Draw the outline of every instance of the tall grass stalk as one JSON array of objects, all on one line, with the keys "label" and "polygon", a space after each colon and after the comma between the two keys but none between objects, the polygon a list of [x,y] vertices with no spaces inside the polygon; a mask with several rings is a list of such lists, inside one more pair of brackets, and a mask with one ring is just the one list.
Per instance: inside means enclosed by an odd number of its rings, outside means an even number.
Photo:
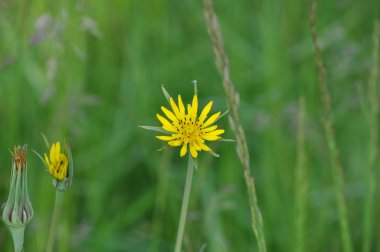
[{"label": "tall grass stalk", "polygon": [[55,203],[52,217],[50,227],[49,236],[47,242],[47,246],[46,251],[49,252],[53,252],[54,250],[54,243],[57,231],[57,226],[59,218],[61,208],[62,204],[63,196],[64,192],[57,190],[56,189]]},{"label": "tall grass stalk", "polygon": [[194,171],[194,161],[193,161],[190,153],[187,155],[189,156],[188,163],[187,173],[184,192],[183,196],[179,223],[175,247],[175,252],[180,252],[182,244],[185,227],[187,215],[188,205],[189,201],[192,182],[193,175]]},{"label": "tall grass stalk", "polygon": [[371,250],[371,245],[373,229],[373,218],[374,196],[376,186],[375,173],[375,167],[378,156],[378,135],[379,127],[378,123],[379,109],[378,88],[379,66],[379,53],[380,25],[379,21],[377,20],[374,26],[373,41],[372,64],[371,76],[370,77],[368,89],[369,111],[369,130],[370,134],[368,164],[366,171],[366,187],[363,222],[363,252],[367,252]]},{"label": "tall grass stalk", "polygon": [[239,116],[239,95],[236,91],[231,79],[228,57],[224,49],[224,44],[218,19],[214,11],[212,4],[212,0],[204,0],[204,13],[207,27],[212,43],[217,68],[223,80],[223,84],[227,99],[228,105],[230,110],[229,121],[231,127],[236,137],[237,143],[237,153],[243,167],[245,181],[248,191],[250,209],[251,219],[251,225],[258,242],[258,247],[260,252],[266,251],[266,244],[261,211],[258,205],[254,179],[250,172],[250,161],[249,152],[245,135]]},{"label": "tall grass stalk", "polygon": [[305,246],[304,242],[305,238],[305,227],[306,211],[307,193],[309,185],[308,180],[306,166],[305,136],[304,127],[305,129],[305,100],[302,96],[299,101],[299,109],[297,127],[297,163],[295,171],[295,251],[300,252],[305,251]]},{"label": "tall grass stalk", "polygon": [[316,22],[316,17],[317,5],[314,1],[310,11],[309,20],[312,32],[312,40],[314,49],[316,65],[318,71],[322,104],[325,113],[325,117],[323,121],[324,125],[324,129],[328,147],[332,170],[337,203],[338,205],[339,221],[340,223],[343,251],[348,252],[353,252],[352,242],[348,220],[348,216],[346,202],[344,194],[344,184],[343,169],[341,163],[339,151],[335,139],[335,132],[333,124],[333,113],[331,109],[330,98],[327,82],[327,72],[322,59],[321,52],[318,41]]}]

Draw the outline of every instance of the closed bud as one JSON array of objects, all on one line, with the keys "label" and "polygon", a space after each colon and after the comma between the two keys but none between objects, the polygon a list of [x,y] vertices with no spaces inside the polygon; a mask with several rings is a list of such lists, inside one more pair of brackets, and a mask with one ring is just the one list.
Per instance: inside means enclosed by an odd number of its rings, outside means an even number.
[{"label": "closed bud", "polygon": [[27,145],[14,147],[12,154],[13,158],[10,185],[10,190],[8,198],[5,204],[3,205],[1,213],[2,218],[5,223],[11,230],[14,241],[16,251],[22,251],[24,232],[25,227],[33,217],[34,213],[28,194],[27,179]]}]

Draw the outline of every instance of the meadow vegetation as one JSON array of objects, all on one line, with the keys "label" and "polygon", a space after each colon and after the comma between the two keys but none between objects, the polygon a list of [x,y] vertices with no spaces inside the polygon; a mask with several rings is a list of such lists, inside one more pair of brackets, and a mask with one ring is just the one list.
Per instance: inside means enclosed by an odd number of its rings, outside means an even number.
[{"label": "meadow vegetation", "polygon": [[[202,108],[211,99],[216,111],[225,111],[230,103],[222,85],[223,81],[215,64],[212,40],[209,36],[202,1],[174,1],[162,0],[140,1],[125,0],[93,1],[18,1],[2,0],[0,7],[0,203],[7,199],[11,169],[11,156],[7,150],[16,145],[28,144],[29,149],[46,150],[41,132],[51,139],[67,139],[70,145],[75,165],[73,184],[65,194],[57,232],[56,251],[114,251],[149,252],[172,251],[174,247],[186,173],[186,159],[180,158],[178,150],[155,151],[164,145],[152,133],[142,130],[138,125],[160,125],[155,116],[166,101],[160,91],[163,82],[173,96],[181,94],[185,103],[190,103],[193,95],[192,79],[198,81],[199,103]],[[228,55],[230,76],[239,95],[239,117],[247,142],[251,175],[254,179],[258,205],[261,211],[267,251],[350,251],[380,251],[380,226],[378,140],[379,72],[380,2],[374,0],[352,1],[319,1],[315,18],[321,55],[326,71],[335,144],[339,152],[343,186],[337,188],[336,172],[331,161],[331,139],[326,138],[326,111],[321,100],[320,83],[321,70],[316,65],[309,15],[312,3],[308,1],[246,0],[234,1],[220,0],[213,2],[224,40],[224,49]],[[197,252],[206,245],[204,252],[236,252],[259,251],[257,240],[251,225],[250,202],[242,166],[236,151],[236,143],[215,143],[210,146],[220,155],[219,159],[201,152],[193,181],[183,247],[184,251]],[[34,217],[26,229],[25,251],[44,251],[48,235],[55,194],[51,179],[38,157],[28,152],[28,179],[29,197],[33,205]],[[340,189],[347,209],[348,243],[342,242],[342,214],[337,193]],[[0,251],[13,251],[12,239],[5,225],[0,223]],[[217,123],[226,131],[223,137],[237,139],[226,117]]]}]

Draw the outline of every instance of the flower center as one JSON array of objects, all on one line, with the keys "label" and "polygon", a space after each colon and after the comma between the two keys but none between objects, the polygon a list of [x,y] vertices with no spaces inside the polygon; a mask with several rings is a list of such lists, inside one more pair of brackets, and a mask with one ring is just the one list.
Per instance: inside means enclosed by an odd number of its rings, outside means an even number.
[{"label": "flower center", "polygon": [[179,125],[176,125],[179,132],[179,138],[185,142],[186,143],[192,142],[193,141],[200,137],[200,133],[199,126],[196,121],[196,116],[191,116],[193,115],[186,114],[183,119],[179,120]]}]

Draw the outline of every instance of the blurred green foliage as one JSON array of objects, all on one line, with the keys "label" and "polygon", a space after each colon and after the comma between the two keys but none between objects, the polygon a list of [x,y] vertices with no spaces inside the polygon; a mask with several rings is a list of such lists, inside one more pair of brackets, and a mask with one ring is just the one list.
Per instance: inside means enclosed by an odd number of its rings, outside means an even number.
[{"label": "blurred green foliage", "polygon": [[[226,110],[226,105],[220,78],[215,69],[211,44],[205,26],[201,1],[174,1],[162,0],[140,1],[123,0],[97,1],[21,1],[1,0],[0,8],[0,202],[6,202],[10,177],[11,157],[7,150],[17,144],[29,143],[29,148],[46,152],[41,135],[43,131],[51,141],[67,139],[72,147],[75,165],[74,185],[65,195],[56,251],[171,251],[174,245],[187,162],[179,158],[178,150],[155,151],[163,146],[152,133],[139,129],[137,125],[158,125],[155,115],[166,101],[160,90],[160,84],[164,82],[171,95],[183,94],[185,102],[190,102],[192,91],[191,80],[198,79],[201,105],[211,98],[215,101],[214,110]],[[321,122],[322,113],[308,21],[310,1],[246,0],[236,1],[220,0],[215,2],[231,63],[232,77],[241,97],[241,115],[251,151],[252,172],[255,177],[269,251],[293,251],[294,238],[294,172],[296,161],[296,134],[297,102],[300,95],[306,98],[306,127],[307,171],[310,185],[306,229],[306,251],[342,251],[330,165]],[[319,1],[318,26],[323,56],[327,67],[338,141],[343,162],[350,223],[355,251],[362,247],[362,224],[364,189],[364,168],[368,161],[369,130],[361,100],[365,102],[371,55],[373,23],[379,16],[380,4],[377,0],[354,1],[343,0],[333,1]],[[200,155],[199,168],[195,175],[185,236],[185,251],[198,251],[206,243],[206,251],[220,252],[227,251],[241,252],[256,251],[256,242],[249,223],[249,210],[242,169],[236,156],[234,142],[212,145],[222,156],[218,159],[206,154]],[[29,193],[36,214],[26,231],[25,251],[44,251],[54,200],[54,190],[49,176],[36,156],[29,151]],[[0,251],[12,251],[11,237],[5,225],[0,224]],[[380,206],[376,205],[373,223],[380,223]],[[227,131],[226,137],[233,138],[226,119],[220,123]],[[380,251],[380,240],[373,238],[372,251]],[[380,231],[379,225],[375,225],[374,238]],[[380,199],[378,188],[375,203]]]}]

